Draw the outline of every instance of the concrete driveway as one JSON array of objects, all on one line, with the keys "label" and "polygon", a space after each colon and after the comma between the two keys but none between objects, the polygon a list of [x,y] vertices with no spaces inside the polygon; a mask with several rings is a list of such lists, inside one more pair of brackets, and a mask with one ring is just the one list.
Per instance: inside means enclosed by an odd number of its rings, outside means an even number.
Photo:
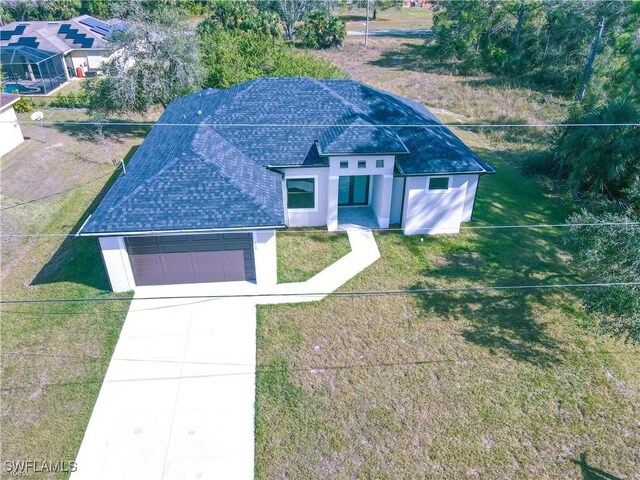
[{"label": "concrete driveway", "polygon": [[[134,300],[128,314],[76,460],[78,470],[71,476],[71,480],[126,479],[253,479],[254,463],[255,339],[256,323],[255,304],[249,299],[171,300]],[[152,296],[153,291],[146,288],[142,296]]]},{"label": "concrete driveway", "polygon": [[[238,282],[138,287],[126,319],[77,457],[77,470],[70,480],[121,480],[200,479],[233,480],[253,479],[254,469],[254,425],[256,338],[256,304],[294,303],[320,300],[376,261],[381,256],[370,228],[350,224],[341,226],[348,234],[352,251],[310,279],[304,282],[273,285],[265,288],[246,282]],[[227,298],[185,298],[176,300],[169,297],[223,296]]]}]

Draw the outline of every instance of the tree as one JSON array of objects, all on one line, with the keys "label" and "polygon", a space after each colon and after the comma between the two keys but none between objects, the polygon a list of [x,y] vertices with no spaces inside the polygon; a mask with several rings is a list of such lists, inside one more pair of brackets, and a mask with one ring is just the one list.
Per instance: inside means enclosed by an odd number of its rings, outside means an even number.
[{"label": "tree", "polygon": [[212,33],[218,29],[223,29],[229,31],[244,31],[267,35],[274,38],[280,36],[280,20],[277,14],[271,11],[258,9],[256,6],[246,2],[238,2],[229,0],[215,2],[211,7],[211,13],[205,21],[201,22],[198,26],[198,32],[201,34]]},{"label": "tree", "polygon": [[[594,197],[602,195],[619,200],[627,190],[637,188],[640,183],[640,126],[593,126],[591,127],[567,127],[560,136],[555,147],[555,155],[558,161],[560,171],[567,171],[575,195],[588,195]],[[568,119],[570,123],[601,124],[624,123],[636,124],[640,115],[640,109],[630,98],[616,98],[600,106],[595,106]]]},{"label": "tree", "polygon": [[487,71],[496,74],[515,76],[525,75],[542,86],[546,84],[563,93],[575,93],[582,99],[595,76],[600,75],[616,54],[615,44],[633,4],[627,0],[588,0],[569,2],[562,0],[443,0],[436,3],[434,21],[433,51],[440,59],[454,59],[460,61],[461,72]]},{"label": "tree", "polygon": [[403,0],[358,0],[354,2],[356,7],[361,8],[367,8],[367,2],[369,2],[369,8],[372,16],[371,19],[376,21],[378,12],[386,10],[393,8],[401,8],[403,5]]},{"label": "tree", "polygon": [[80,0],[4,0],[2,3],[3,17],[3,21],[11,20],[16,21],[20,21],[61,20],[66,20],[80,14],[81,8],[81,4]]},{"label": "tree", "polygon": [[127,19],[128,25],[124,30],[116,31],[112,36],[109,42],[115,53],[110,60],[103,64],[104,77],[85,83],[91,109],[107,111],[134,111],[141,112],[156,104],[166,107],[173,99],[193,92],[201,88],[203,73],[197,48],[198,40],[194,32],[182,26],[178,13],[165,8],[154,12],[139,11],[137,15]]},{"label": "tree", "polygon": [[[565,235],[565,239],[574,252],[572,262],[586,282],[597,283],[640,282],[640,226],[636,225],[592,227],[583,224],[615,222],[622,223],[638,222],[639,218],[631,212],[620,214],[607,213],[597,216],[591,213],[583,212],[572,216],[569,221],[575,225]],[[636,343],[640,341],[640,286],[616,286],[610,287],[584,289],[585,305],[588,312],[594,315],[603,331],[619,338]]]},{"label": "tree", "polygon": [[316,49],[323,48],[328,48],[341,45],[346,37],[346,26],[343,20],[326,12],[318,11],[313,13],[308,17],[300,28],[300,36],[305,46]]},{"label": "tree", "polygon": [[298,24],[304,20],[307,16],[316,11],[329,11],[337,4],[337,0],[263,0],[258,3],[262,8],[269,9],[276,12],[279,16],[284,25],[285,34],[290,41],[295,41],[296,31]]},{"label": "tree", "polygon": [[337,67],[326,61],[302,52],[285,43],[282,38],[277,38],[249,31],[216,29],[217,30],[200,32],[202,61],[206,72],[205,85],[216,88],[224,88],[260,77],[280,77],[303,76],[315,78],[340,78],[344,76]]}]

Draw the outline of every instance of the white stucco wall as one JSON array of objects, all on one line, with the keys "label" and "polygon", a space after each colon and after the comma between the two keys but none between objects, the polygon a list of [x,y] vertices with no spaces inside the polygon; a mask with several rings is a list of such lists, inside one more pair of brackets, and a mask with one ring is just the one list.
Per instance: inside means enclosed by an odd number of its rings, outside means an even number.
[{"label": "white stucco wall", "polygon": [[430,234],[453,233],[459,232],[461,222],[467,221],[470,217],[477,184],[477,175],[454,175],[449,177],[449,188],[445,190],[428,190],[428,186],[430,177],[425,176],[415,177],[407,177],[404,201],[404,206],[402,226],[405,234]]},{"label": "white stucco wall", "polygon": [[103,61],[107,61],[111,53],[107,50],[73,50],[67,55],[73,69],[73,75],[76,76],[76,68],[80,67],[85,73],[89,71],[97,71],[101,70]]},{"label": "white stucco wall", "polygon": [[3,156],[20,144],[24,141],[21,129],[18,123],[15,112],[12,106],[8,105],[4,109],[0,110],[0,156]]},{"label": "white stucco wall", "polygon": [[393,177],[393,186],[391,203],[390,216],[390,224],[400,224],[402,219],[402,207],[404,199],[404,177]]},{"label": "white stucco wall", "polygon": [[124,237],[100,237],[99,242],[104,262],[113,292],[123,292],[130,291],[135,289],[135,283],[124,239]]},{"label": "white stucco wall", "polygon": [[275,285],[277,282],[277,264],[276,235],[275,230],[266,230],[262,231],[253,231],[254,247],[254,253],[256,276],[256,284],[262,286]]},{"label": "white stucco wall", "polygon": [[462,218],[462,222],[467,222],[471,220],[472,215],[476,197],[479,180],[479,175],[470,175],[466,176],[467,182],[466,195],[464,209]]},{"label": "white stucco wall", "polygon": [[390,215],[392,199],[393,179],[393,175],[376,175],[371,177],[371,182],[372,186],[371,193],[371,206],[377,221],[379,228],[388,228],[390,223]]},{"label": "white stucco wall", "polygon": [[[372,208],[376,216],[380,228],[387,228],[389,224],[395,160],[394,155],[351,155],[347,156],[329,156],[329,202],[327,220],[326,224],[329,231],[337,231],[338,223],[338,189],[340,176],[356,176],[363,175],[370,176],[368,203]],[[384,163],[382,167],[377,167],[377,160],[382,160]],[[364,169],[357,166],[361,162],[365,162]],[[340,167],[344,162],[348,163],[346,168]]]},{"label": "white stucco wall", "polygon": [[286,180],[293,178],[315,178],[315,204],[314,208],[308,209],[287,209],[288,225],[292,227],[317,226],[323,226],[327,224],[327,205],[329,176],[328,173],[329,169],[325,167],[316,167],[312,168],[290,168],[284,169],[283,190],[286,205],[287,197]]}]

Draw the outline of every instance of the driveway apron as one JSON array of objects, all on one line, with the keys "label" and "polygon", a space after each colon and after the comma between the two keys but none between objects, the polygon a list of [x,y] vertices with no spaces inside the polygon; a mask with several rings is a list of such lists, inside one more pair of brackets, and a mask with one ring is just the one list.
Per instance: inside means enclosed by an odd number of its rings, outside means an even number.
[{"label": "driveway apron", "polygon": [[71,480],[98,479],[253,479],[254,463],[255,341],[256,316],[255,305],[250,299],[203,299],[179,300],[133,300],[76,460],[78,468]]}]

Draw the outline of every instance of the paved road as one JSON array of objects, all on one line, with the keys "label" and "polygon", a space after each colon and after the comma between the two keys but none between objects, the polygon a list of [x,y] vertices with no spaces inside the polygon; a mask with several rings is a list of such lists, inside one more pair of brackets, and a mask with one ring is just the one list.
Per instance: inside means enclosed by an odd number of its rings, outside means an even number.
[{"label": "paved road", "polygon": [[[134,301],[128,314],[77,458],[78,471],[72,475],[71,480],[218,479],[252,479],[254,471],[255,332],[255,305],[248,299],[218,300],[170,300]],[[149,297],[150,291],[146,287],[144,295]]]}]

